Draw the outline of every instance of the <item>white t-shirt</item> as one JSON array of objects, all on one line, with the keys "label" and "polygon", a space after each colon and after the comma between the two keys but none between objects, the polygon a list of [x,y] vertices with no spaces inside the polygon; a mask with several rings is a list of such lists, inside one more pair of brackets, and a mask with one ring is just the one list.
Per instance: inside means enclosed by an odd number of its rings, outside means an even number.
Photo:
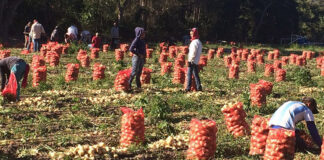
[{"label": "white t-shirt", "polygon": [[192,40],[189,47],[188,62],[195,62],[193,63],[198,64],[200,59],[200,56],[202,52],[202,44],[200,40],[198,39],[194,39],[196,40]]},{"label": "white t-shirt", "polygon": [[273,125],[280,126],[287,129],[295,130],[295,125],[299,122],[303,120],[308,121],[314,121],[314,117],[312,112],[304,103],[296,101],[289,101],[280,106],[270,119],[269,124],[271,126]]},{"label": "white t-shirt", "polygon": [[72,26],[69,27],[67,31],[67,34],[71,36],[73,36],[73,38],[77,39],[78,34],[78,30],[77,27],[76,27],[72,25]]}]

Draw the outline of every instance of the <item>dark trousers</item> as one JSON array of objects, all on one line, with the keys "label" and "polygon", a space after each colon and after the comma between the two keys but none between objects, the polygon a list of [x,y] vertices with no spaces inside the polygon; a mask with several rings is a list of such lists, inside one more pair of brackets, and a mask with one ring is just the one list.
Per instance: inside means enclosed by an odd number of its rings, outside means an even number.
[{"label": "dark trousers", "polygon": [[131,87],[131,84],[135,76],[136,76],[136,84],[138,88],[141,88],[141,84],[140,79],[142,72],[143,67],[145,62],[145,59],[143,58],[138,57],[140,56],[134,55],[133,54],[132,61],[132,70],[131,75],[129,80],[129,84]]},{"label": "dark trousers", "polygon": [[190,90],[192,81],[192,74],[193,74],[195,79],[197,90],[201,90],[202,88],[198,72],[198,65],[193,63],[191,63],[189,62],[187,73],[187,85],[186,90]]},{"label": "dark trousers", "polygon": [[112,38],[111,41],[110,46],[112,50],[116,49],[116,46],[118,49],[119,47],[117,47],[117,45],[118,38]]}]

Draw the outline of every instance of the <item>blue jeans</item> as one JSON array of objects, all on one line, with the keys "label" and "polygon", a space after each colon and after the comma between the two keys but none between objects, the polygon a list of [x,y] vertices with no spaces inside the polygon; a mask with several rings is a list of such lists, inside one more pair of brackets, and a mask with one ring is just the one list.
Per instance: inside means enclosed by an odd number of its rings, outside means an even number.
[{"label": "blue jeans", "polygon": [[188,77],[187,80],[187,85],[186,90],[190,90],[192,81],[192,74],[193,74],[195,79],[197,90],[202,90],[202,88],[198,72],[198,65],[193,63],[189,63],[188,67],[187,76]]},{"label": "blue jeans", "polygon": [[131,84],[135,76],[136,76],[136,84],[138,88],[141,88],[140,75],[141,77],[143,67],[145,62],[145,59],[143,58],[138,57],[140,56],[134,55],[132,58],[132,70],[131,75],[129,80],[129,84],[131,87]]},{"label": "blue jeans", "polygon": [[33,51],[36,52],[40,50],[40,39],[33,39],[33,41],[34,47],[33,45],[34,49]]},{"label": "blue jeans", "polygon": [[27,50],[30,50],[30,46],[32,41],[32,37],[31,36],[27,37],[29,38],[28,41],[27,46]]},{"label": "blue jeans", "polygon": [[16,99],[19,100],[20,100],[20,86],[19,81],[23,78],[26,68],[26,63],[23,61],[18,61],[11,69],[11,73],[12,71],[15,75],[17,83],[17,95]]}]

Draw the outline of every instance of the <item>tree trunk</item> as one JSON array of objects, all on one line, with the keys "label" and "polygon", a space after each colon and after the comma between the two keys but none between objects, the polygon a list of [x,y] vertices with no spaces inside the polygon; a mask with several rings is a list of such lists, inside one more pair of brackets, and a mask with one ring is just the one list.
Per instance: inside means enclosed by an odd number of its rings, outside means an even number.
[{"label": "tree trunk", "polygon": [[16,10],[19,5],[24,1],[22,0],[9,0],[11,1],[6,0],[2,0],[2,1],[0,5],[0,39],[3,41],[7,41],[8,39],[8,34],[9,28],[11,25],[13,20],[16,13]]},{"label": "tree trunk", "polygon": [[117,6],[118,4],[117,8],[118,6],[118,18],[117,16],[118,20],[118,23],[122,22],[123,18],[123,15],[125,7],[129,4],[130,0],[124,0],[126,1],[122,4],[121,5],[121,0],[119,0]]}]

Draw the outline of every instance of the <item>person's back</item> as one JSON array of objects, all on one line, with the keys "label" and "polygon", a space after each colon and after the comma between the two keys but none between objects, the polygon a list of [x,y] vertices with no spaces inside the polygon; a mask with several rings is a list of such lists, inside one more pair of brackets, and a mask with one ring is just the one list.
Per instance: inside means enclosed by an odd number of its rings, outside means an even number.
[{"label": "person's back", "polygon": [[91,35],[89,31],[87,30],[85,30],[81,32],[80,36],[81,36],[80,40],[85,43],[87,44],[90,43],[91,39]]},{"label": "person's back", "polygon": [[287,129],[291,129],[294,130],[295,128],[296,123],[297,123],[303,120],[308,121],[314,121],[314,117],[311,110],[303,103],[298,101],[288,101],[278,108],[276,112],[274,113],[269,122],[269,125],[273,125],[280,126]]},{"label": "person's back", "polygon": [[69,37],[70,35],[73,40],[77,40],[78,38],[77,34],[78,36],[78,31],[77,27],[76,27],[73,25],[69,27],[67,31],[67,35],[68,33]]},{"label": "person's back", "polygon": [[51,34],[50,40],[53,41],[58,42],[59,37],[58,26],[56,26]]},{"label": "person's back", "polygon": [[41,34],[44,33],[45,33],[45,32],[43,27],[40,23],[36,22],[32,25],[31,30],[32,35],[31,35],[33,39],[39,39],[41,38]]},{"label": "person's back", "polygon": [[96,34],[92,39],[92,47],[95,48],[100,48],[101,40],[98,33],[96,33]]},{"label": "person's back", "polygon": [[195,39],[191,41],[189,48],[188,60],[191,61],[192,61],[196,64],[200,63],[199,62],[202,51],[202,44],[200,40],[199,39]]}]

